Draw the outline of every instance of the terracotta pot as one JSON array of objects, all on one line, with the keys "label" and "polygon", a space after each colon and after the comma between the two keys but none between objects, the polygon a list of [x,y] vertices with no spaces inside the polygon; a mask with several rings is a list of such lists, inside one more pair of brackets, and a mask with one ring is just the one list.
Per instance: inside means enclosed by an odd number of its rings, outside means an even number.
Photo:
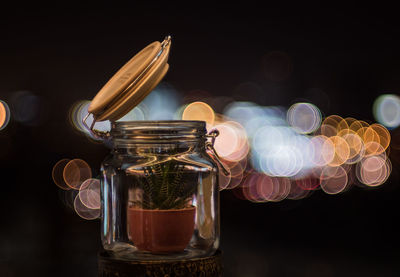
[{"label": "terracotta pot", "polygon": [[128,208],[128,235],[138,249],[144,251],[148,251],[154,253],[161,253],[182,252],[188,244],[194,232],[195,216],[195,207],[190,207],[190,208],[171,210],[148,210],[136,208]]}]

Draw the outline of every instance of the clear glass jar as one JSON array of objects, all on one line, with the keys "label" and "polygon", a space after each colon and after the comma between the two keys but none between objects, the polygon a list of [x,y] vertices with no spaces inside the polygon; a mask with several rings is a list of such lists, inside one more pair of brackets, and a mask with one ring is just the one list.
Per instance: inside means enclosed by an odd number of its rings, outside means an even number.
[{"label": "clear glass jar", "polygon": [[116,258],[132,260],[165,260],[210,256],[219,248],[219,203],[218,168],[215,162],[206,152],[207,144],[206,126],[204,121],[136,121],[134,122],[114,122],[110,133],[113,146],[111,153],[102,163],[101,194],[102,204],[101,233],[103,248]]}]

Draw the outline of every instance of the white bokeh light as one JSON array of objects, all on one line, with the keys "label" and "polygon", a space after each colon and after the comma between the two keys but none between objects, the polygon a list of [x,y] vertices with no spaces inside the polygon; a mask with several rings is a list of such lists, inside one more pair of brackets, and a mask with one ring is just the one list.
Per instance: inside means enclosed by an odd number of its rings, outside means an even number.
[{"label": "white bokeh light", "polygon": [[380,96],[375,100],[373,108],[374,115],[377,121],[386,127],[392,129],[397,128],[400,124],[400,97],[396,95],[392,94],[385,94]]}]

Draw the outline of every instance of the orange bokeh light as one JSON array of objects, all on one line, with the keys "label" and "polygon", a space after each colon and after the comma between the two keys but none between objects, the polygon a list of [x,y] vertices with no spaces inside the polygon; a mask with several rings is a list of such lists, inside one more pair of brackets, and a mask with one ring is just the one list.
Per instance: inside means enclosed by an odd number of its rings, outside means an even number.
[{"label": "orange bokeh light", "polygon": [[64,190],[68,190],[72,188],[68,186],[64,180],[63,173],[65,167],[69,162],[71,160],[67,159],[62,159],[55,164],[52,170],[52,178],[55,184],[60,188]]},{"label": "orange bokeh light", "polygon": [[329,124],[321,124],[320,128],[318,133],[321,135],[328,137],[331,137],[336,135],[337,133],[337,129],[333,126]]},{"label": "orange bokeh light", "polygon": [[343,118],[338,115],[331,115],[327,117],[322,121],[322,125],[328,125],[332,127],[333,127],[336,132],[335,134],[337,133],[339,125],[343,120]]},{"label": "orange bokeh light", "polygon": [[349,147],[349,151],[350,149],[348,160],[345,162],[351,164],[358,162],[363,156],[364,154],[364,144],[362,139],[353,131],[349,129],[343,129],[343,130],[339,132],[339,136],[343,138],[347,143]]},{"label": "orange bokeh light", "polygon": [[342,133],[343,134],[349,130],[350,130],[350,127],[353,122],[358,121],[354,118],[349,117],[342,119],[338,124],[337,129],[338,133]]},{"label": "orange bokeh light", "polygon": [[92,176],[91,168],[90,167],[84,160],[80,159],[73,159],[66,164],[63,171],[63,177],[65,182],[70,188],[78,190],[82,183],[86,180],[91,178]]},{"label": "orange bokeh light", "polygon": [[375,131],[379,138],[379,142],[385,150],[387,149],[390,144],[391,138],[389,131],[383,126],[380,124],[375,123],[375,124],[370,125],[370,128]]},{"label": "orange bokeh light", "polygon": [[373,141],[368,141],[370,142],[365,143],[365,156],[377,155],[382,154],[386,151],[385,150],[381,144],[377,142]]},{"label": "orange bokeh light", "polygon": [[339,136],[334,136],[327,139],[332,142],[334,146],[335,152],[334,156],[332,160],[329,164],[329,165],[334,167],[339,166],[345,163],[349,157],[350,153],[350,148],[346,141],[346,140]]},{"label": "orange bokeh light", "polygon": [[5,107],[4,106],[2,102],[0,102],[0,128],[2,127],[6,120],[6,116],[7,116]]},{"label": "orange bokeh light", "polygon": [[7,103],[1,100],[0,101],[0,130],[4,129],[8,124],[10,119],[10,111],[8,106]]},{"label": "orange bokeh light", "polygon": [[182,119],[185,120],[198,120],[205,121],[208,125],[213,125],[215,120],[215,114],[213,109],[207,104],[203,102],[194,102],[188,105],[187,105],[182,114]]}]

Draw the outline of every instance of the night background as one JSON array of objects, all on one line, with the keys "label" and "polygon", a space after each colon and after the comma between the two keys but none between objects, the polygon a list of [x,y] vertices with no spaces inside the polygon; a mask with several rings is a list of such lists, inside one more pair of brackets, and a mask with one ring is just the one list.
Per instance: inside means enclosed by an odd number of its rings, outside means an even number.
[{"label": "night background", "polygon": [[[203,91],[201,95],[230,97],[239,101],[251,101],[264,106],[279,105],[287,108],[297,102],[310,102],[318,106],[324,116],[335,114],[375,122],[372,109],[375,99],[382,94],[400,94],[400,23],[394,7],[350,6],[324,8],[286,5],[258,7],[246,2],[236,5],[170,6],[166,2],[155,6],[128,5],[62,6],[58,8],[21,7],[3,8],[0,12],[0,99],[11,105],[11,120],[0,133],[1,211],[3,219],[0,224],[0,276],[97,276],[97,253],[101,248],[99,220],[86,221],[64,205],[60,197],[60,190],[53,182],[51,172],[55,163],[64,158],[81,158],[88,162],[96,175],[109,149],[88,139],[74,130],[68,120],[69,109],[77,100],[90,100],[116,71],[136,53],[153,41],[162,41],[167,34],[172,36],[170,68],[164,80],[183,95],[195,95],[194,91]],[[399,251],[400,241],[398,224],[399,198],[399,152],[390,151],[393,170],[387,182],[374,189],[353,188],[339,195],[328,195],[319,190],[303,200],[286,200],[276,203],[254,203],[239,199],[229,190],[221,191],[221,247],[223,254],[225,276],[399,276]],[[33,103],[25,101],[19,109],[35,115],[27,120],[13,120],[25,115],[13,115],[12,103],[20,91],[28,91],[35,96]],[[265,56],[274,51],[283,52],[290,66],[271,72],[265,70]],[[396,140],[396,128],[391,131],[392,141]]]}]

